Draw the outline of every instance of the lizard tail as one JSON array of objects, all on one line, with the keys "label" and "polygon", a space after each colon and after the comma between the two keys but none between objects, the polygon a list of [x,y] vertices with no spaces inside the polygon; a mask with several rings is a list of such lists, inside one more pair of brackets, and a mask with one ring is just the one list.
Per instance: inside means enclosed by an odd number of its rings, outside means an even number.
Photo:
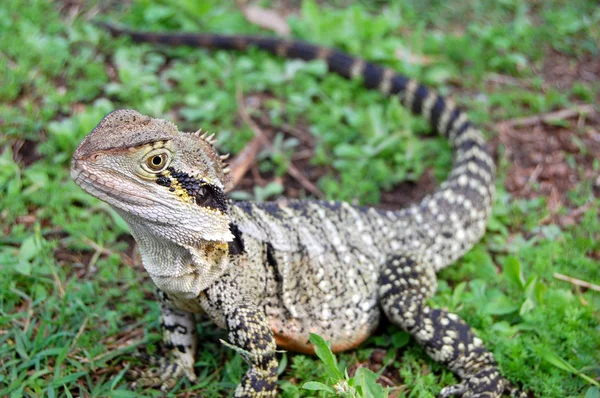
[{"label": "lizard tail", "polygon": [[103,22],[95,22],[115,36],[129,36],[134,42],[144,42],[176,46],[184,46],[243,51],[252,46],[285,58],[295,58],[309,61],[320,59],[326,62],[330,71],[349,79],[361,78],[366,89],[375,89],[388,96],[398,96],[402,105],[413,113],[426,119],[437,132],[448,139],[454,151],[453,168],[447,180],[432,194],[423,199],[421,203],[400,211],[402,217],[411,219],[425,231],[429,230],[436,231],[437,238],[426,243],[430,246],[428,257],[438,269],[450,264],[471,248],[483,235],[493,199],[495,166],[492,157],[487,153],[482,133],[469,122],[465,112],[448,99],[421,84],[390,69],[347,54],[341,51],[300,41],[274,37],[186,33],[162,33],[133,31]]}]

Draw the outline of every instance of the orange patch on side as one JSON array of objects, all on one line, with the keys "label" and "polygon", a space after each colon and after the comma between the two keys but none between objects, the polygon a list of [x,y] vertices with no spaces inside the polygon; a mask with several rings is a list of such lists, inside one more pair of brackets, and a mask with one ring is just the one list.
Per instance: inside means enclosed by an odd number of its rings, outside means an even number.
[{"label": "orange patch on side", "polygon": [[[287,333],[277,333],[278,328],[273,328],[274,336],[278,347],[287,350],[300,353],[313,355],[315,353],[314,346],[309,342],[308,335],[295,335]],[[346,338],[339,337],[341,339],[331,341],[331,349],[333,353],[337,353],[356,348],[365,340],[368,338],[371,333],[373,328],[368,325],[364,325],[363,327],[356,331],[356,333]],[[319,334],[319,331],[315,329],[310,332]],[[330,340],[325,336],[324,336],[326,340]]]},{"label": "orange patch on side", "polygon": [[314,355],[314,347],[310,342],[306,341],[302,341],[298,339],[294,339],[293,337],[282,334],[275,334],[275,338],[277,346],[285,350],[306,354]]}]

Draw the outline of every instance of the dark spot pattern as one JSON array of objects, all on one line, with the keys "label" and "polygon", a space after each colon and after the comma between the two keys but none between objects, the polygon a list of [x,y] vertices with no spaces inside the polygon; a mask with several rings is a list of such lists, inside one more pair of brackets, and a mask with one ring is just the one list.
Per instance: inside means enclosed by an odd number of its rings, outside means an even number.
[{"label": "dark spot pattern", "polygon": [[195,198],[195,202],[200,206],[206,207],[218,210],[224,213],[227,213],[227,207],[228,199],[224,191],[218,187],[192,176],[185,172],[176,170],[170,166],[167,170],[169,171],[171,177],[175,179],[186,192],[191,196]]},{"label": "dark spot pattern", "polygon": [[233,241],[229,242],[228,250],[230,255],[240,255],[244,253],[244,245],[242,237],[242,233],[236,224],[232,223],[229,226],[230,230],[234,237]]},{"label": "dark spot pattern", "polygon": [[156,179],[156,183],[159,185],[166,187],[170,187],[171,185],[171,179],[165,176],[160,176]]},{"label": "dark spot pattern", "polygon": [[[500,397],[503,391],[512,387],[509,381],[501,376],[492,354],[485,348],[481,339],[477,338],[467,323],[457,315],[441,309],[429,307],[426,303],[427,299],[432,296],[435,290],[435,275],[430,268],[423,266],[407,256],[394,256],[388,261],[387,266],[381,271],[379,292],[382,307],[386,315],[390,320],[415,337],[431,357],[447,366],[462,378],[470,396],[485,397]],[[459,387],[452,386],[442,391],[441,397]]]}]

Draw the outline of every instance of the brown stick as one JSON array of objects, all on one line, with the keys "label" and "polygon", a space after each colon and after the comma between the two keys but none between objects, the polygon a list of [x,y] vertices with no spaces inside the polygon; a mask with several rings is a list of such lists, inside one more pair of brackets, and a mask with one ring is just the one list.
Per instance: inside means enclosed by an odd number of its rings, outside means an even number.
[{"label": "brown stick", "polygon": [[[238,105],[239,113],[244,122],[248,125],[255,135],[261,142],[265,146],[272,150],[273,146],[261,129],[250,116],[243,102],[243,96],[239,85],[236,94],[236,98]],[[291,163],[290,164],[288,170],[288,174],[295,179],[309,192],[318,197],[324,197],[323,193],[311,182]]]},{"label": "brown stick", "polygon": [[508,120],[497,123],[495,127],[522,127],[535,125],[541,123],[550,124],[557,121],[567,119],[584,114],[594,113],[596,108],[591,104],[587,104],[585,105],[581,105],[553,112],[536,115],[528,117],[518,118]]},{"label": "brown stick", "polygon": [[[572,219],[574,219],[582,215],[586,212],[592,207],[593,203],[589,202],[575,209],[569,211],[566,216]],[[552,223],[557,215],[557,211],[554,211],[542,218],[538,223],[542,225],[547,225]]]},{"label": "brown stick", "polygon": [[231,186],[228,191],[230,191],[237,186],[247,172],[255,161],[258,154],[263,146],[262,137],[255,136],[234,159],[230,162],[231,172]]},{"label": "brown stick", "polygon": [[293,136],[297,138],[306,144],[310,146],[314,146],[314,137],[307,132],[299,129],[289,124],[285,123],[278,125],[274,125],[271,121],[267,116],[261,115],[259,119],[260,123],[264,125],[268,125],[283,132]]},{"label": "brown stick", "polygon": [[554,273],[555,274],[553,276],[557,279],[568,282],[574,285],[590,289],[596,291],[600,292],[600,286],[578,279],[558,273]]}]

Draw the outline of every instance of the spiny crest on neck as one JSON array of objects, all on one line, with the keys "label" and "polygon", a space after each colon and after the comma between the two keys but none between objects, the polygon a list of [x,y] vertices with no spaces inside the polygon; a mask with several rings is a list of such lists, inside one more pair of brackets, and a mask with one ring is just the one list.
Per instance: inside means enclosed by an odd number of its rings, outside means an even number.
[{"label": "spiny crest on neck", "polygon": [[[214,133],[210,134],[206,131],[202,131],[202,128],[193,133],[194,136],[204,141],[210,145],[217,154],[217,152],[213,145],[217,142],[217,140]],[[223,174],[229,174],[231,171],[227,162],[225,161],[231,156],[228,152],[227,154],[219,155],[220,160]]]}]

